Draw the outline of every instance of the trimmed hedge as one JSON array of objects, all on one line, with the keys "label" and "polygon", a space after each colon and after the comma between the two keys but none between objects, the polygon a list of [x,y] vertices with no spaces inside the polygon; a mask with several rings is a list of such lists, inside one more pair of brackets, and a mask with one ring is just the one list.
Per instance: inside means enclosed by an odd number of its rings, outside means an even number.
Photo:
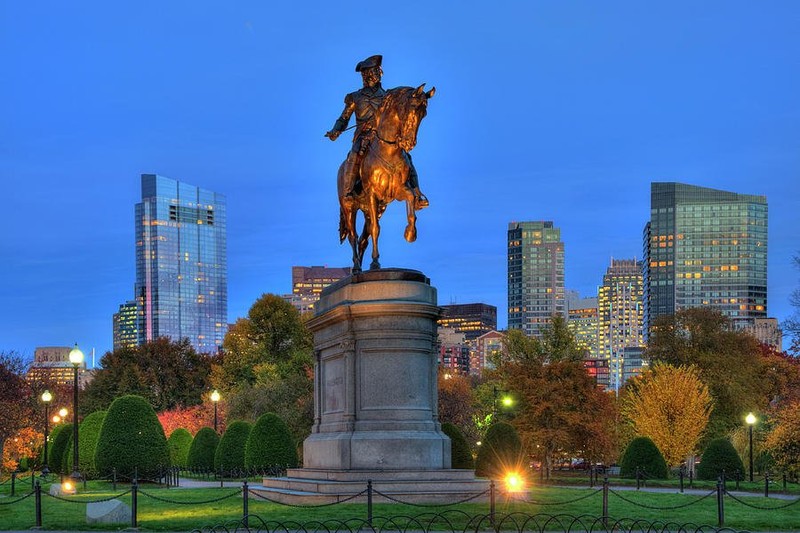
[{"label": "trimmed hedge", "polygon": [[446,434],[450,439],[451,443],[451,468],[456,469],[474,469],[474,462],[471,451],[465,437],[458,427],[451,423],[444,423],[441,427],[442,432]]},{"label": "trimmed hedge", "polygon": [[245,469],[245,450],[248,438],[252,428],[252,424],[244,421],[234,421],[228,425],[217,446],[214,458],[214,466],[216,471],[229,472]]},{"label": "trimmed hedge", "polygon": [[[94,459],[97,440],[107,411],[97,411],[87,416],[79,426],[79,446],[78,450],[79,454],[79,472],[88,479],[96,479],[98,474]],[[64,457],[64,465],[72,465],[73,444],[71,436]]]},{"label": "trimmed hedge", "polygon": [[521,441],[514,427],[504,422],[498,422],[489,427],[482,444],[479,449],[475,465],[476,476],[496,479],[502,477],[510,470],[523,470],[524,458]]},{"label": "trimmed hedge", "polygon": [[72,433],[71,425],[65,424],[60,424],[52,429],[49,436],[48,461],[48,467],[51,472],[58,473],[64,473],[64,457],[69,443],[71,439]]},{"label": "trimmed hedge", "polygon": [[171,463],[172,465],[184,467],[188,465],[188,454],[193,438],[190,432],[183,428],[177,428],[172,432],[167,441],[168,445]]},{"label": "trimmed hedge", "polygon": [[702,456],[700,464],[697,467],[697,478],[703,480],[716,480],[725,470],[726,476],[730,479],[734,479],[736,475],[742,475],[744,472],[744,466],[742,461],[729,439],[725,438],[719,438],[711,441],[706,448]]},{"label": "trimmed hedge", "polygon": [[266,413],[257,420],[250,432],[245,449],[245,468],[267,469],[274,467],[285,467],[290,468],[297,467],[299,462],[295,443],[285,422],[274,413]]},{"label": "trimmed hedge", "polygon": [[188,452],[187,461],[188,468],[197,468],[211,471],[214,467],[214,460],[215,452],[219,442],[219,437],[212,427],[204,427],[199,430],[192,441]]},{"label": "trimmed hedge", "polygon": [[109,475],[115,467],[121,476],[133,476],[138,468],[139,479],[155,479],[162,468],[170,465],[169,451],[163,429],[152,406],[142,397],[134,395],[126,395],[118,398],[112,402],[105,416],[96,445],[95,458],[96,467],[100,476]]},{"label": "trimmed hedge", "polygon": [[637,466],[643,476],[650,479],[665,479],[668,477],[669,469],[663,456],[651,439],[647,437],[636,437],[630,442],[623,455],[620,465],[620,476],[631,478],[636,476]]}]

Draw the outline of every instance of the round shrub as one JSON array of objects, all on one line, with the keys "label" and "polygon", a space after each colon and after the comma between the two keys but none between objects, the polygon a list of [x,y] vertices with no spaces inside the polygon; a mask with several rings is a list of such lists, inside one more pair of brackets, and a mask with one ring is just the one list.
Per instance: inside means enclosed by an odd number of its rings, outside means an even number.
[{"label": "round shrub", "polygon": [[744,472],[744,467],[741,459],[730,441],[726,438],[719,438],[711,441],[706,448],[702,456],[700,464],[697,467],[697,475],[698,479],[707,480],[716,480],[724,471],[727,478],[732,479]]},{"label": "round shrub", "polygon": [[115,399],[108,409],[97,440],[95,455],[95,465],[100,476],[108,476],[115,467],[119,475],[132,477],[137,470],[139,479],[155,479],[163,467],[170,465],[170,461],[166,438],[163,429],[152,407],[144,398],[134,395],[127,395]]},{"label": "round shrub", "polygon": [[523,457],[521,441],[514,427],[504,422],[497,422],[489,428],[479,449],[475,465],[476,475],[495,479],[503,477],[508,471],[521,471],[523,464]]},{"label": "round shrub", "polygon": [[215,470],[230,473],[240,471],[245,468],[245,451],[246,445],[252,426],[250,423],[243,421],[235,421],[228,425],[225,432],[221,438],[215,452],[214,461]]},{"label": "round shrub", "polygon": [[636,477],[637,467],[642,475],[650,479],[667,479],[669,471],[665,459],[652,440],[647,437],[636,437],[630,442],[623,455],[620,465],[620,475],[623,477]]},{"label": "round shrub", "polygon": [[180,466],[184,467],[188,465],[188,454],[193,438],[190,432],[183,428],[177,428],[171,433],[167,442],[169,449],[171,464],[175,466]]},{"label": "round shrub", "polygon": [[68,444],[71,439],[72,433],[71,426],[67,424],[61,424],[52,429],[49,436],[48,461],[48,467],[51,472],[58,473],[64,473],[64,458]]},{"label": "round shrub", "polygon": [[219,437],[212,427],[204,427],[199,430],[192,441],[188,451],[187,464],[188,468],[195,468],[210,471],[214,469],[214,455],[219,442]]},{"label": "round shrub", "polygon": [[298,466],[298,457],[295,443],[285,422],[274,413],[266,413],[257,420],[250,432],[245,449],[245,468],[267,469],[273,467],[283,467],[292,468]]},{"label": "round shrub", "polygon": [[[79,472],[88,479],[95,479],[98,475],[94,459],[97,440],[107,411],[97,411],[87,416],[79,426],[79,434],[78,438],[79,444]],[[73,449],[73,444],[71,436],[64,457],[64,465],[72,465]]]},{"label": "round shrub", "polygon": [[474,462],[470,448],[463,434],[458,427],[451,423],[444,423],[441,427],[442,431],[450,438],[451,444],[451,467],[454,469],[470,469],[474,468]]}]

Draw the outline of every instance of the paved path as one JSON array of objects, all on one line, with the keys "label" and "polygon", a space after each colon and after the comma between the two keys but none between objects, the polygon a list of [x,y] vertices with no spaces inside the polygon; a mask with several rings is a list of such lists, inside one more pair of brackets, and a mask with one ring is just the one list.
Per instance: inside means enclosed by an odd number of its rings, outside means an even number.
[{"label": "paved path", "polygon": [[[679,488],[665,487],[641,487],[637,492],[643,492],[673,494],[680,494]],[[727,490],[728,494],[737,497],[763,497],[763,492],[749,492],[745,491]],[[716,492],[716,489],[703,489],[685,488],[683,494],[692,495],[704,496],[713,491]],[[779,500],[796,500],[800,497],[796,495],[771,492],[769,498]],[[594,487],[575,485],[546,485],[549,487],[568,489],[599,489],[603,485],[595,485]],[[609,485],[610,489],[618,492],[627,491],[637,491],[636,486]]]}]

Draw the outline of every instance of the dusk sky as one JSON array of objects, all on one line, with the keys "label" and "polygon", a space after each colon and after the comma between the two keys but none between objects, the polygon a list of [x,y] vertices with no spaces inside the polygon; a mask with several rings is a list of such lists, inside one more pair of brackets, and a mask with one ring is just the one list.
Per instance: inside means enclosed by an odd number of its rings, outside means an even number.
[{"label": "dusk sky", "polygon": [[675,181],[743,193],[766,195],[769,204],[768,313],[782,321],[793,312],[787,297],[800,282],[791,260],[800,248],[800,1],[706,2],[577,1],[301,3],[252,1],[31,2],[0,0],[0,48],[3,58],[0,92],[0,156],[5,228],[0,244],[0,348],[31,357],[36,346],[79,346],[100,356],[112,347],[112,314],[133,295],[135,276],[134,204],[140,201],[140,173],[156,173],[228,196],[229,322],[243,316],[261,293],[290,293],[292,265],[350,266],[348,247],[338,243],[337,169],[350,147],[350,131],[334,143],[323,137],[341,111],[344,95],[362,85],[354,64],[372,54],[383,54],[384,88],[424,83],[437,87],[412,155],[431,206],[418,214],[419,241],[410,245],[403,240],[404,207],[392,204],[382,220],[382,265],[423,270],[439,290],[439,304],[481,302],[497,305],[500,327],[506,326],[506,230],[509,221],[554,220],[566,245],[566,287],[593,296],[611,258],[642,258],[642,229],[649,216],[650,182]]}]

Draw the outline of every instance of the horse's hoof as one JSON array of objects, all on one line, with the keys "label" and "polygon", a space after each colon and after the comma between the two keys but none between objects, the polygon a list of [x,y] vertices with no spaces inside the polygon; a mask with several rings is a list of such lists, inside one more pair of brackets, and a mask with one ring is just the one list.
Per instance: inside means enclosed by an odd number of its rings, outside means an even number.
[{"label": "horse's hoof", "polygon": [[406,241],[410,243],[415,241],[417,237],[417,231],[415,226],[409,225],[408,225],[405,230],[404,235]]},{"label": "horse's hoof", "polygon": [[361,267],[355,267],[355,266],[351,268],[351,275],[353,275],[360,274],[362,271]]},{"label": "horse's hoof", "polygon": [[380,264],[377,260],[372,262],[370,266],[370,270],[376,270],[381,268]]}]

